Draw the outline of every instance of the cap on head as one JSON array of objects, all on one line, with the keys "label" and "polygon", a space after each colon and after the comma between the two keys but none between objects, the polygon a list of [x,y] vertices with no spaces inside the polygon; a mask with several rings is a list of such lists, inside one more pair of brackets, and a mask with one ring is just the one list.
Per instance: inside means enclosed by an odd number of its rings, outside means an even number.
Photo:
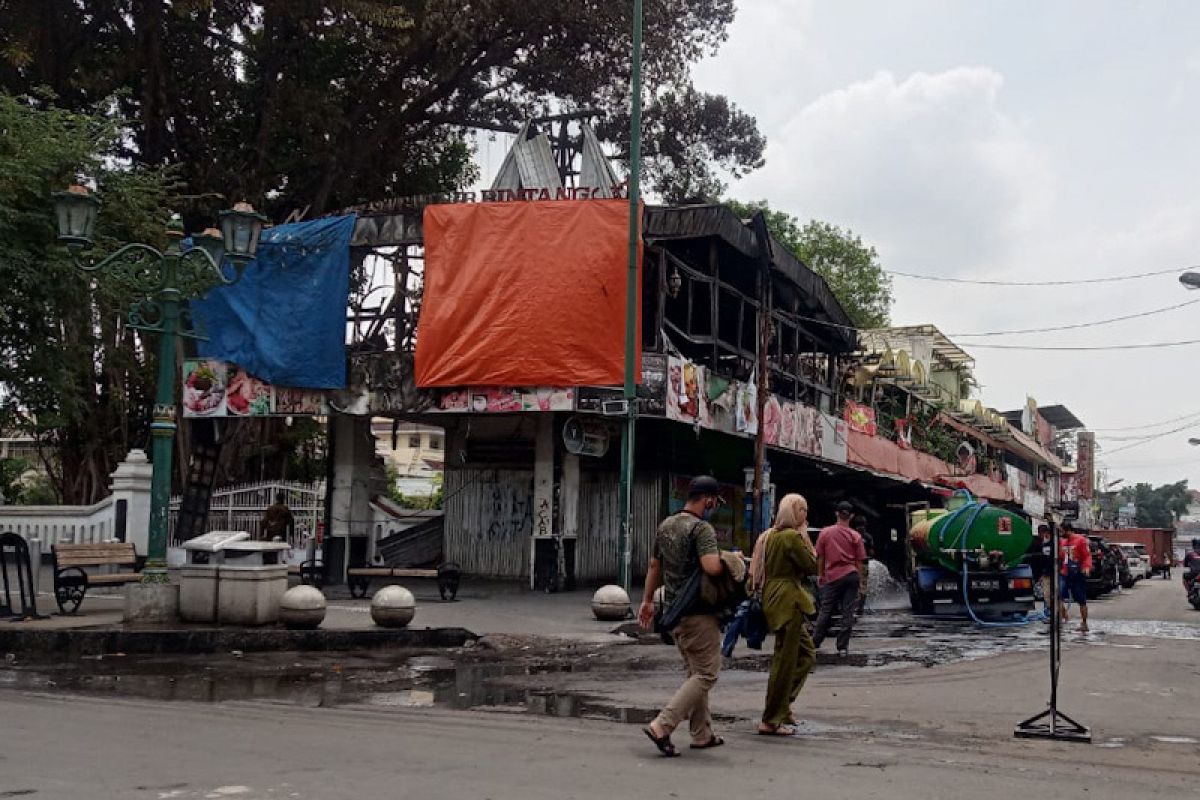
[{"label": "cap on head", "polygon": [[710,496],[720,498],[720,488],[718,483],[715,478],[705,475],[694,477],[689,484],[688,495],[688,499],[692,500]]},{"label": "cap on head", "polygon": [[851,517],[854,513],[854,508],[852,504],[847,501],[840,501],[835,508],[836,512],[839,517]]}]

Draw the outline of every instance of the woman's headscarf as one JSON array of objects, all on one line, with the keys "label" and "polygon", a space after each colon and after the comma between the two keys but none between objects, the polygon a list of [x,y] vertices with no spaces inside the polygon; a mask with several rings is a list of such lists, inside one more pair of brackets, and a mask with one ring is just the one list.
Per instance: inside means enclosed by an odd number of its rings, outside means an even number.
[{"label": "woman's headscarf", "polygon": [[765,567],[765,552],[770,535],[778,530],[794,529],[801,533],[805,543],[809,543],[807,532],[807,501],[801,494],[791,493],[784,496],[780,502],[773,525],[758,538],[752,556],[750,570],[752,586],[755,590],[761,589],[766,580]]}]

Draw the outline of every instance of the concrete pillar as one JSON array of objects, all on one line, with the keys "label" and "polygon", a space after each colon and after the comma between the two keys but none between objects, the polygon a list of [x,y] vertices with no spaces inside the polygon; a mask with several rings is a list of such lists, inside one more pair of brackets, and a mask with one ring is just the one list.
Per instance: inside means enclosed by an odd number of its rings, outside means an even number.
[{"label": "concrete pillar", "polygon": [[[129,452],[124,461],[119,464],[111,475],[111,489],[113,500],[114,526],[110,536],[134,544],[137,554],[144,557],[148,552],[149,527],[151,498],[151,481],[153,468],[144,451],[135,448]],[[123,537],[120,528],[123,507],[124,525]]]},{"label": "concrete pillar", "polygon": [[[330,538],[339,540],[341,555],[337,562],[328,564],[330,578],[337,583],[343,581],[353,552],[362,547],[362,556],[355,555],[354,560],[365,558],[370,551],[370,538],[373,534],[373,515],[370,505],[371,497],[386,492],[386,474],[381,460],[376,454],[370,416],[334,415],[332,419],[333,433],[333,476],[330,493],[331,527],[327,534]],[[337,554],[337,548],[326,545],[325,550],[326,558]]]},{"label": "concrete pillar", "polygon": [[530,551],[530,589],[534,588],[535,568],[535,556],[538,539],[550,539],[554,533],[554,422],[552,414],[538,414],[536,423],[533,498],[533,539]]}]

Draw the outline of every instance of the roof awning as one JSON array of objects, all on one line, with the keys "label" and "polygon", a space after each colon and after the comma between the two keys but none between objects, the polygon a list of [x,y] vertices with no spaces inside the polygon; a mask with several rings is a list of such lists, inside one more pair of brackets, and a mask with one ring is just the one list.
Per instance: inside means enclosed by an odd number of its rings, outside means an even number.
[{"label": "roof awning", "polygon": [[[682,206],[648,206],[645,211],[643,237],[647,242],[692,239],[710,237],[719,239],[749,260],[758,258],[758,244],[753,230],[728,207],[716,203]],[[827,339],[838,344],[847,353],[857,347],[857,330],[822,276],[813,271],[779,241],[772,236],[772,266],[776,273],[796,288],[804,304],[811,310],[804,316],[822,327]]]}]

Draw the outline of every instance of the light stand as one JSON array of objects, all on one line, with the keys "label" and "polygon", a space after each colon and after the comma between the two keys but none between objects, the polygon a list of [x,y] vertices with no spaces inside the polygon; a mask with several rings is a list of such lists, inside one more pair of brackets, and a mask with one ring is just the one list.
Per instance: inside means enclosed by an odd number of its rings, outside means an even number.
[{"label": "light stand", "polygon": [[1050,607],[1051,611],[1050,634],[1050,697],[1047,709],[1017,725],[1013,734],[1019,738],[1041,738],[1088,743],[1092,741],[1091,730],[1060,711],[1057,706],[1057,692],[1060,666],[1061,632],[1059,597],[1060,569],[1060,547],[1058,522],[1052,518],[1050,522],[1052,547],[1052,576],[1050,582]]}]

